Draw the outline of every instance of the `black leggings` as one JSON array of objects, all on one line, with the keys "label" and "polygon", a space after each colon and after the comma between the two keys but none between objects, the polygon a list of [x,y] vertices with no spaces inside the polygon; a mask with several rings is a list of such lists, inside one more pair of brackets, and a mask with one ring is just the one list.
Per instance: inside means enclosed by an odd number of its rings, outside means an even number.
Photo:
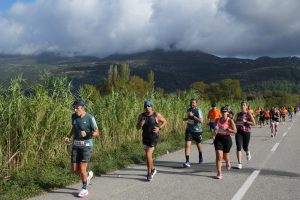
[{"label": "black leggings", "polygon": [[243,144],[243,149],[246,153],[248,150],[248,146],[250,141],[250,137],[251,133],[249,132],[242,132],[238,131],[235,136],[236,145],[237,147],[237,151],[241,151],[242,146]]}]

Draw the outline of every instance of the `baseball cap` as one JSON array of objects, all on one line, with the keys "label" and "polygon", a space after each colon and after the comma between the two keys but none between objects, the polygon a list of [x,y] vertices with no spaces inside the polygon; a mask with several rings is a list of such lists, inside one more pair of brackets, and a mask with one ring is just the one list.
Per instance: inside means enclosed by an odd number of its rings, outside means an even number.
[{"label": "baseball cap", "polygon": [[74,106],[84,106],[85,105],[84,101],[80,100],[75,100],[73,104],[71,105]]},{"label": "baseball cap", "polygon": [[144,103],[144,107],[153,107],[153,103],[149,100],[146,100]]}]

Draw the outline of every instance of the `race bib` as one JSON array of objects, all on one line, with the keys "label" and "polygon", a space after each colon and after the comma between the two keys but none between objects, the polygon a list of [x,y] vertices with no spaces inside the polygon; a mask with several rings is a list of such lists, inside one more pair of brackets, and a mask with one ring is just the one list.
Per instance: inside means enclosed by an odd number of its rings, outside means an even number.
[{"label": "race bib", "polygon": [[239,126],[243,126],[244,124],[244,122],[242,121],[237,121],[236,125]]},{"label": "race bib", "polygon": [[84,147],[85,145],[85,141],[81,140],[74,140],[73,143],[74,146],[79,147]]},{"label": "race bib", "polygon": [[222,129],[218,129],[218,133],[221,134],[226,134],[227,132],[227,130]]},{"label": "race bib", "polygon": [[194,120],[188,119],[187,123],[191,125],[194,125],[195,124]]}]

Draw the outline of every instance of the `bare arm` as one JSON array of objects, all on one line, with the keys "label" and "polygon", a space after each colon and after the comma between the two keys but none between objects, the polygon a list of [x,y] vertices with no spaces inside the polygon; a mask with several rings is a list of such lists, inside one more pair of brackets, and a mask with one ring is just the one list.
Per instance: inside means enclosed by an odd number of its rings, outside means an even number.
[{"label": "bare arm", "polygon": [[199,118],[194,115],[193,117],[194,119],[195,120],[200,123],[204,123],[204,119],[200,117]]},{"label": "bare arm", "polygon": [[252,114],[250,113],[248,113],[249,118],[250,116],[250,121],[246,121],[246,123],[252,126],[255,126],[256,124],[255,120]]},{"label": "bare arm", "polygon": [[156,117],[158,121],[159,123],[160,121],[160,125],[157,127],[155,127],[153,131],[156,133],[160,132],[158,131],[160,130],[168,123],[166,119],[159,113],[158,114],[157,112]]},{"label": "bare arm", "polygon": [[101,134],[100,133],[99,129],[97,129],[93,131],[92,135],[93,137],[97,137]]},{"label": "bare arm", "polygon": [[233,120],[231,118],[230,120],[230,127],[228,129],[229,132],[235,134],[236,134],[237,130],[236,126]]},{"label": "bare arm", "polygon": [[[204,119],[201,117],[196,117],[192,112],[188,112],[188,116],[192,117],[194,120],[198,122],[203,124],[204,123]],[[199,112],[199,114],[200,114],[200,113]]]},{"label": "bare arm", "polygon": [[141,129],[145,122],[146,121],[142,119],[142,115],[143,114],[139,115],[137,122],[136,127],[138,130]]},{"label": "bare arm", "polygon": [[72,137],[74,132],[74,128],[72,127],[71,131],[69,133],[65,138],[64,136],[64,141],[65,143],[69,143],[71,139],[71,137]]}]

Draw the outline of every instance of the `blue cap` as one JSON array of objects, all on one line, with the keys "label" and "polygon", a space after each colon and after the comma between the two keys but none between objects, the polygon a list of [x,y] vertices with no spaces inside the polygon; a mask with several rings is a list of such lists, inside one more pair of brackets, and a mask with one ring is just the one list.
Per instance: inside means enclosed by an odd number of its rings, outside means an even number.
[{"label": "blue cap", "polygon": [[73,104],[73,106],[84,106],[85,105],[84,101],[80,100],[75,100]]},{"label": "blue cap", "polygon": [[153,103],[149,100],[146,100],[144,103],[144,107],[147,107],[145,106],[149,107],[153,107]]}]

